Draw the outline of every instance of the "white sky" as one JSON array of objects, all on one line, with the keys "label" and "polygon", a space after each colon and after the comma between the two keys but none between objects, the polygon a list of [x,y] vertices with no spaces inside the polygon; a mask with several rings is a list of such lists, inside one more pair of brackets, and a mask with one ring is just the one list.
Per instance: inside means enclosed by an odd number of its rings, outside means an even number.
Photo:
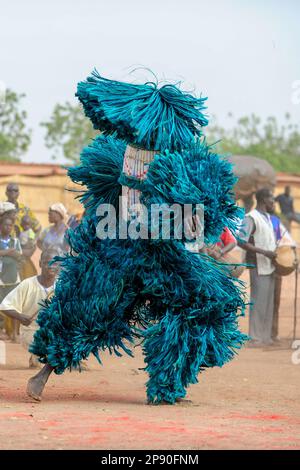
[{"label": "white sky", "polygon": [[[85,78],[95,66],[103,76],[116,79],[133,80],[128,72],[138,65],[148,67],[161,79],[184,80],[184,88],[191,89],[208,97],[208,112],[217,116],[220,123],[226,127],[226,115],[231,110],[236,117],[254,112],[263,117],[274,115],[283,123],[285,112],[290,112],[294,122],[300,122],[300,106],[291,101],[293,81],[300,80],[300,2],[296,0],[146,0],[0,0],[0,80],[17,92],[25,92],[27,97],[24,103],[29,115],[28,123],[33,130],[33,143],[23,161],[50,162],[51,153],[44,145],[44,131],[38,123],[48,119],[55,104],[68,100],[75,103],[74,95],[77,82]],[[139,72],[136,76],[148,79],[152,75]]]}]

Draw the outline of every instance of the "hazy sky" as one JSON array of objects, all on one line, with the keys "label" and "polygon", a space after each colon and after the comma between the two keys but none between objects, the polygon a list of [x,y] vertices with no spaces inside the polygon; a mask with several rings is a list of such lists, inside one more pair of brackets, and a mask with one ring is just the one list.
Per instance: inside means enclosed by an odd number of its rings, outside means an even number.
[{"label": "hazy sky", "polygon": [[[274,115],[282,122],[287,111],[292,114],[294,122],[300,122],[300,105],[293,104],[291,99],[293,82],[300,79],[300,2],[296,0],[146,0],[0,0],[0,80],[17,92],[25,92],[27,97],[24,103],[29,115],[29,124],[33,131],[33,142],[24,161],[46,162],[50,160],[51,153],[44,145],[44,131],[38,123],[48,119],[55,104],[68,100],[75,103],[74,94],[77,82],[85,78],[95,66],[103,76],[131,81],[130,70],[140,65],[150,68],[161,79],[184,80],[184,88],[191,89],[208,96],[208,112],[217,116],[219,121],[226,126],[226,115],[231,110],[236,117],[254,112],[263,117]],[[139,71],[136,79],[152,77]]]}]

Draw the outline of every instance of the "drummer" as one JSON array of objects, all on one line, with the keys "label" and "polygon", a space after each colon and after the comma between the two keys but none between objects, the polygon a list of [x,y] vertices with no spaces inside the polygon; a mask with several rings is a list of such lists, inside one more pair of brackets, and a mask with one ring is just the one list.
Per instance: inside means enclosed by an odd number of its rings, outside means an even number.
[{"label": "drummer", "polygon": [[271,218],[269,214],[274,208],[274,197],[270,189],[266,188],[262,188],[256,192],[256,199],[257,203],[256,208],[247,213],[242,225],[239,236],[238,245],[246,251],[246,263],[252,266],[250,269],[250,300],[251,302],[249,320],[249,333],[251,340],[248,344],[252,347],[259,347],[274,344],[271,338],[274,302],[275,277],[274,273],[275,267],[272,261],[276,258],[276,240]]}]

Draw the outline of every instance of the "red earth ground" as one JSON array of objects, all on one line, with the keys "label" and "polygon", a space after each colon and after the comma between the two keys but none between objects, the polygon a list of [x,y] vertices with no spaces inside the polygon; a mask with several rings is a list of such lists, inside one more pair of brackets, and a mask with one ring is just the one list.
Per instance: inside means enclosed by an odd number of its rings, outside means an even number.
[{"label": "red earth ground", "polygon": [[[223,367],[205,371],[199,377],[199,383],[190,387],[188,391],[188,398],[192,400],[192,404],[184,403],[171,406],[150,406],[145,404],[145,384],[147,376],[142,369],[143,360],[140,348],[135,348],[135,359],[124,356],[119,358],[103,354],[103,368],[92,357],[88,363],[91,370],[80,373],[74,372],[50,377],[41,403],[32,402],[25,394],[26,382],[34,373],[28,369],[28,355],[19,344],[7,343],[7,365],[0,365],[0,449],[175,449],[193,450],[206,449],[300,449],[300,364],[292,364],[291,340],[284,340],[280,347],[265,349],[243,349],[232,362]],[[287,338],[292,338],[293,319],[294,275],[284,278],[280,324],[280,336]],[[242,329],[247,332],[248,318],[240,320]]]}]

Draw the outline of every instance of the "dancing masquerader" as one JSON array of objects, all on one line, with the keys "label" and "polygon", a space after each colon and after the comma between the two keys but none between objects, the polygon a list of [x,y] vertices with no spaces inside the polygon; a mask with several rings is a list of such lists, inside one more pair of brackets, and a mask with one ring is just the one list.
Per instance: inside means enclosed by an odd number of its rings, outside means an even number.
[{"label": "dancing masquerader", "polygon": [[[235,205],[232,190],[235,181],[230,164],[212,151],[203,138],[201,128],[209,123],[203,113],[205,98],[197,98],[170,84],[159,87],[156,83],[128,84],[106,79],[95,72],[86,81],[78,84],[77,95],[93,125],[102,133],[82,152],[80,166],[68,169],[71,179],[87,188],[81,199],[87,213],[77,228],[69,231],[67,237],[72,251],[60,258],[61,270],[53,298],[46,302],[38,317],[40,328],[35,335],[31,350],[45,365],[40,372],[29,380],[27,391],[30,396],[39,401],[51,371],[60,374],[67,368],[80,368],[79,362],[93,353],[100,363],[99,352],[107,349],[120,356],[120,349],[131,355],[130,345],[137,338],[142,339],[143,349],[148,374],[147,395],[149,403],[174,403],[184,397],[189,384],[196,383],[199,372],[209,367],[221,366],[232,358],[247,337],[238,331],[237,316],[243,313],[245,305],[240,282],[229,275],[227,269],[208,256],[188,249],[191,244],[185,232],[173,229],[177,220],[175,215],[171,217],[173,225],[169,239],[165,239],[160,228],[154,237],[146,222],[155,214],[154,205],[165,206],[192,207],[193,222],[197,221],[196,212],[200,204],[204,209],[204,243],[217,243],[225,225],[234,233],[242,211]],[[100,228],[103,221],[103,204],[111,204],[117,216],[116,224],[108,222],[110,234],[103,238]],[[129,236],[120,235],[125,223]],[[121,207],[118,200],[123,195]]]}]

